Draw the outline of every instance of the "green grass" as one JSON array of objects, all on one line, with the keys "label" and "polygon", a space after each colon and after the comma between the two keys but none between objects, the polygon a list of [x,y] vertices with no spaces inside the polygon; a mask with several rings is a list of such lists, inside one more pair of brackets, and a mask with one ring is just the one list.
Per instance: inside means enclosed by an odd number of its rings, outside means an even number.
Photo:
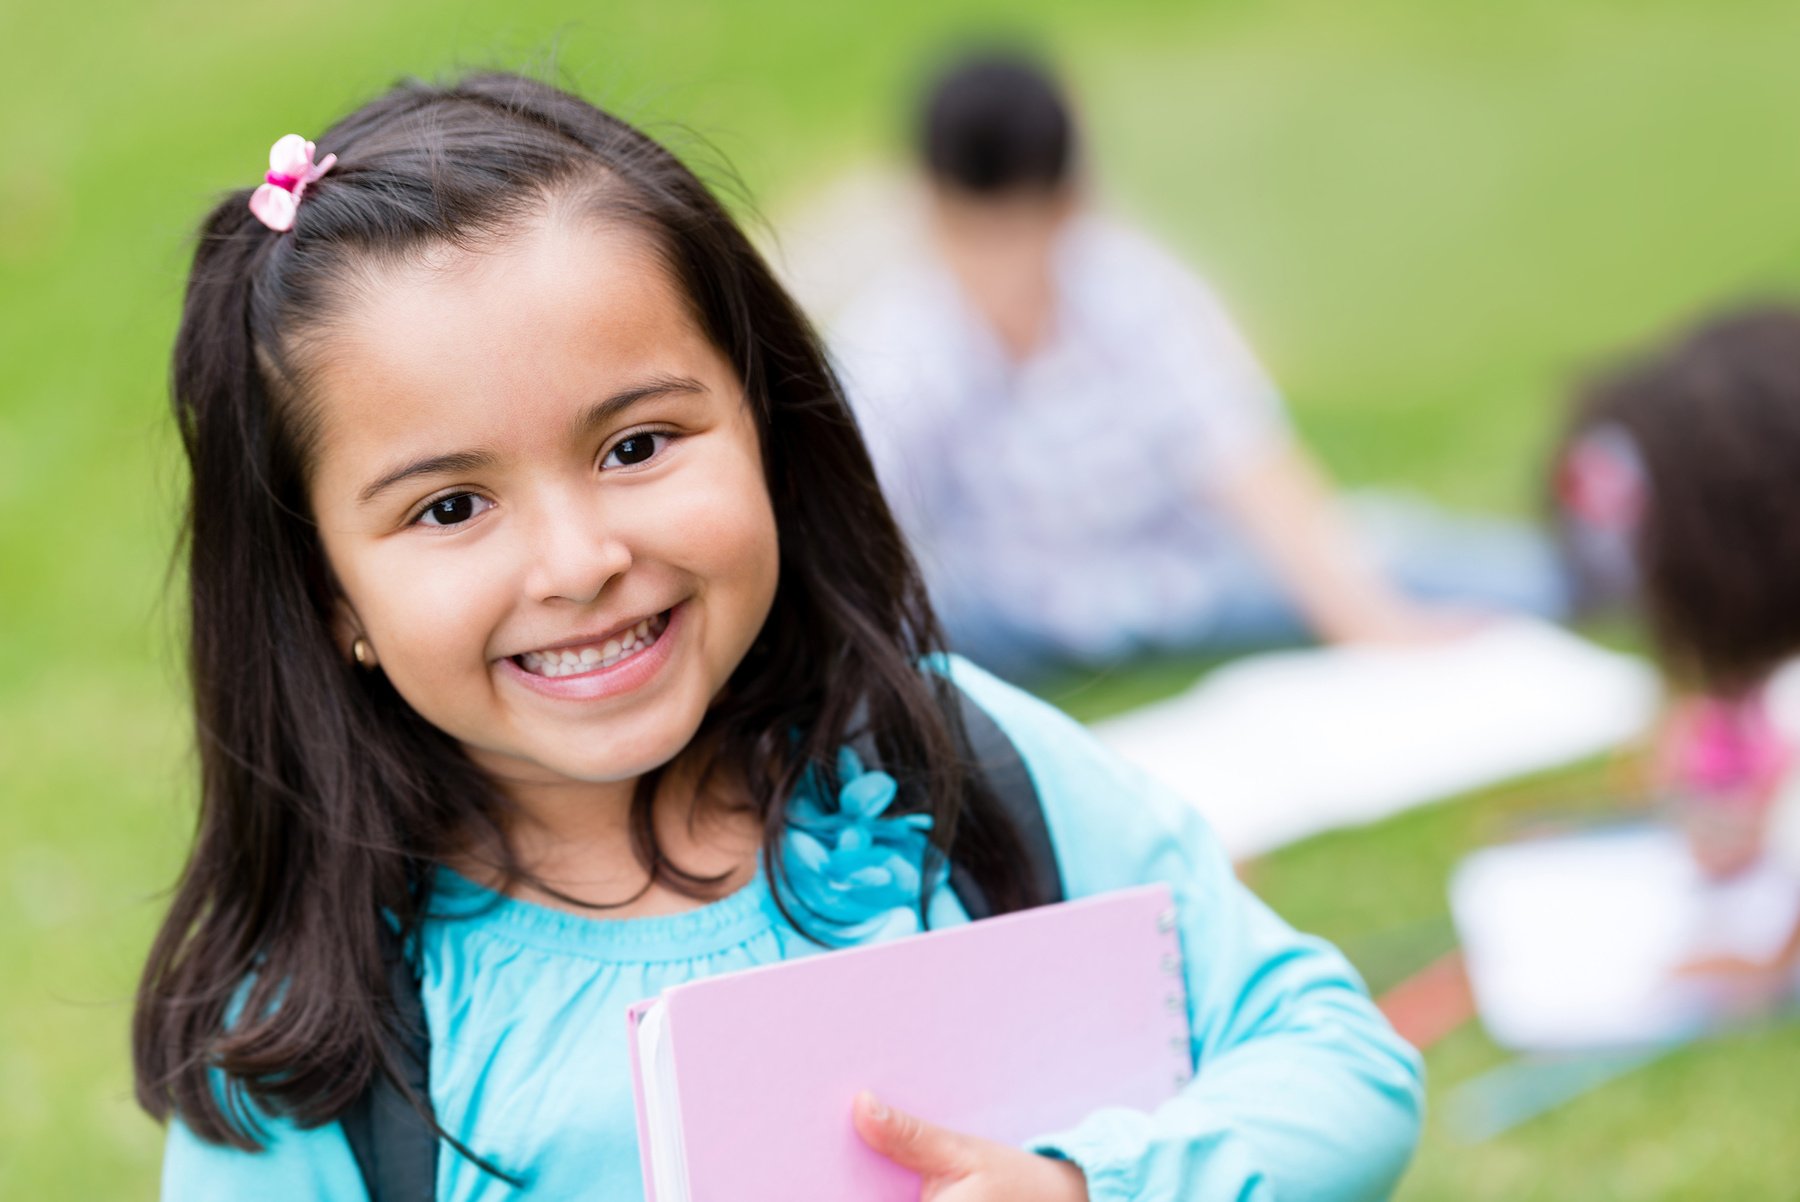
[{"label": "green grass", "polygon": [[[550,56],[587,91],[711,162],[701,138],[731,159],[767,212],[898,139],[894,110],[922,53],[946,40],[966,6],[943,0],[901,5],[476,2],[364,4],[333,0],[276,11],[203,0],[0,7],[0,664],[0,964],[0,1197],[131,1198],[153,1194],[160,1135],[130,1104],[125,1032],[134,975],[190,830],[191,781],[165,572],[180,484],[163,391],[189,230],[216,191],[255,179],[270,140],[289,130],[311,131],[395,75],[490,61],[524,65]],[[1028,25],[1065,57],[1090,107],[1097,157],[1115,196],[1207,266],[1289,393],[1301,428],[1339,474],[1356,483],[1407,481],[1460,505],[1528,510],[1541,447],[1569,372],[1722,298],[1793,285],[1800,269],[1800,8],[1768,2],[1437,4],[1429,0],[1022,3],[983,6],[983,27]],[[1794,1032],[1772,1031],[1689,1050],[1487,1146],[1459,1149],[1434,1125],[1406,1193],[1415,1198],[1785,1196],[1795,1180]],[[1366,949],[1380,931],[1441,921],[1447,867],[1536,796],[1480,796],[1292,848],[1259,867],[1255,884],[1295,921]],[[1086,687],[1070,704],[1092,712],[1174,689],[1196,666],[1177,663]],[[1473,1030],[1432,1054],[1435,1091],[1500,1059]],[[1532,786],[1554,794],[1598,787],[1579,773]]]}]

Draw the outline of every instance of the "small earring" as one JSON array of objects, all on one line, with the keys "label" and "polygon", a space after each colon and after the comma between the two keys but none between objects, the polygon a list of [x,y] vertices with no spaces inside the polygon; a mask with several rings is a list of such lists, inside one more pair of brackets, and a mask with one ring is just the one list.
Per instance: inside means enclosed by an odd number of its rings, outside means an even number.
[{"label": "small earring", "polygon": [[353,642],[351,652],[357,664],[366,668],[370,665],[372,658],[372,647],[364,636],[358,636]]}]

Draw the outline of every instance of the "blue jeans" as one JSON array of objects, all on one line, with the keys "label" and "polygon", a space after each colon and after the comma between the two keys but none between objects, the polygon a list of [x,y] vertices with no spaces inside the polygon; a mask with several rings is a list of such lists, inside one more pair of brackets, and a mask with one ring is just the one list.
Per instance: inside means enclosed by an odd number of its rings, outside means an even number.
[{"label": "blue jeans", "polygon": [[[1352,524],[1367,551],[1402,593],[1422,601],[1461,603],[1474,607],[1562,620],[1571,612],[1571,591],[1567,572],[1552,540],[1538,530],[1519,522],[1446,513],[1418,499],[1390,492],[1366,492],[1345,498]],[[1250,546],[1240,543],[1220,559],[1220,587],[1203,610],[1188,616],[1177,637],[1138,646],[1131,657],[1167,654],[1220,654],[1309,642],[1310,626],[1280,582]],[[1005,678],[1025,683],[1059,670],[1089,670],[1112,665],[1087,660],[1042,632],[1023,627],[976,598],[936,598],[952,649]]]}]

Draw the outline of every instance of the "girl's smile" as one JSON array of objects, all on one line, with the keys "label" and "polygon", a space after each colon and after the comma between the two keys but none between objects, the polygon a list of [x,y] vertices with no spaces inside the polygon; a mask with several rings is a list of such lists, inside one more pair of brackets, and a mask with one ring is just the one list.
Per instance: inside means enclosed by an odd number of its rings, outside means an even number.
[{"label": "girl's smile", "polygon": [[543,695],[568,700],[593,700],[629,692],[650,680],[672,657],[679,635],[679,605],[673,608],[615,629],[600,637],[573,639],[555,646],[500,658],[498,665],[521,684]]},{"label": "girl's smile", "polygon": [[309,395],[318,432],[309,492],[339,590],[339,642],[365,636],[379,670],[415,711],[459,741],[473,760],[523,802],[541,788],[588,784],[614,798],[683,751],[762,627],[773,602],[780,557],[757,425],[737,373],[701,331],[647,237],[620,223],[550,212],[480,250],[438,250],[419,262],[373,267],[338,324],[317,336]]},{"label": "girl's smile", "polygon": [[509,658],[527,672],[538,676],[561,677],[609,667],[652,645],[668,626],[669,610],[624,625],[603,635],[576,638],[541,649],[524,652]]}]

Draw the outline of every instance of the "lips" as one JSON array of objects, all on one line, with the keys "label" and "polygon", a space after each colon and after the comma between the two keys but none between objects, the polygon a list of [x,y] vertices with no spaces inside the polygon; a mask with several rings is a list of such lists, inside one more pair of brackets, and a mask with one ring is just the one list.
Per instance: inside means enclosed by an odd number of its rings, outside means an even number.
[{"label": "lips", "polygon": [[523,670],[535,676],[554,679],[610,668],[647,650],[655,644],[669,625],[669,611],[663,611],[588,642],[525,652],[510,658]]}]

